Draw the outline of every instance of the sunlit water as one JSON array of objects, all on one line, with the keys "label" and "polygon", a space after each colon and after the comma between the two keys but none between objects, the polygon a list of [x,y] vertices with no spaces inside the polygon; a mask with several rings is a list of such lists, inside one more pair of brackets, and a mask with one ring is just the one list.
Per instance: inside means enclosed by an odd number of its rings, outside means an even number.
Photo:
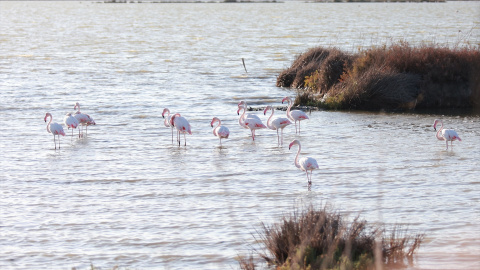
[{"label": "sunlit water", "polygon": [[[269,225],[298,206],[328,204],[352,217],[358,214],[372,223],[407,224],[410,231],[424,233],[426,237],[412,268],[424,269],[447,268],[480,269],[480,117],[474,114],[451,115],[311,111],[309,120],[303,122],[301,135],[296,136],[293,127],[285,128],[285,146],[277,147],[275,131],[259,130],[255,143],[237,123],[236,104],[245,99],[251,107],[280,106],[282,97],[295,95],[294,91],[275,87],[276,76],[300,53],[318,45],[334,46],[350,51],[403,39],[415,45],[423,41],[454,46],[458,43],[479,44],[480,2],[327,4],[292,3],[262,4],[108,4],[89,2],[0,2],[0,163],[0,269],[58,269],[121,266],[130,269],[234,269],[238,267],[235,256],[248,253],[262,221]],[[82,111],[91,115],[98,125],[89,127],[87,138],[61,137],[61,150],[55,150],[52,135],[47,133],[43,118],[46,112],[52,113],[54,121],[61,122],[65,113],[73,111],[74,102],[80,102]],[[172,144],[170,129],[164,127],[161,112],[166,107],[187,117],[194,133],[187,136],[187,147]],[[288,143],[297,137],[302,143],[302,153],[316,158],[321,168],[314,172],[312,190],[308,193],[305,175],[293,165],[296,149],[288,150]],[[435,118],[441,118],[447,127],[456,128],[462,139],[446,152],[444,142],[436,140],[432,125]],[[211,132],[210,121],[216,115],[232,131],[221,147]],[[240,59],[245,58],[247,74]]]}]

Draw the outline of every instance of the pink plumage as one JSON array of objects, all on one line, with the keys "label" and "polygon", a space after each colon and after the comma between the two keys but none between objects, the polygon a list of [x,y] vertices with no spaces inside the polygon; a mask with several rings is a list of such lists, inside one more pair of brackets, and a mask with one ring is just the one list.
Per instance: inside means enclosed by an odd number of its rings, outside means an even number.
[{"label": "pink plumage", "polygon": [[221,121],[219,118],[215,117],[214,117],[211,122],[211,127],[213,127],[214,123],[218,122],[218,124],[214,127],[213,132],[212,130],[214,136],[218,137],[220,140],[220,146],[222,138],[226,138],[225,139],[229,137],[230,133],[229,129],[226,127],[221,125]]},{"label": "pink plumage", "polygon": [[59,144],[59,150],[60,148],[60,135],[65,136],[65,133],[62,126],[56,122],[52,123],[53,118],[51,114],[47,112],[44,118],[44,121],[47,122],[47,118],[50,118],[50,120],[47,125],[47,131],[52,134],[53,134],[54,138],[55,150],[56,148],[56,141],[55,136],[58,136]]},{"label": "pink plumage", "polygon": [[300,110],[295,110],[291,111],[291,107],[293,106],[293,102],[290,97],[285,97],[282,101],[282,105],[286,100],[288,103],[287,113],[286,111],[287,116],[290,120],[295,122],[296,134],[297,132],[297,120],[298,122],[298,133],[300,133],[300,123],[301,121],[309,119],[309,118],[306,114],[306,113]]}]

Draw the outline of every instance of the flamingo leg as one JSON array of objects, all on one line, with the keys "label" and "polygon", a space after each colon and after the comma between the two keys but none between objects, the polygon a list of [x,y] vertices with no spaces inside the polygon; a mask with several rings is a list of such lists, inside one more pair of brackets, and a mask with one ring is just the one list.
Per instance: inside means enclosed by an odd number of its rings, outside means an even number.
[{"label": "flamingo leg", "polygon": [[283,127],[281,130],[281,146],[283,146]]},{"label": "flamingo leg", "polygon": [[448,150],[448,141],[446,139],[446,150]]},{"label": "flamingo leg", "polygon": [[173,127],[171,127],[171,131],[172,141],[173,144]]},{"label": "flamingo leg", "polygon": [[[277,130],[277,145],[280,145],[280,136],[278,134],[278,128]],[[282,128],[282,130],[283,130],[283,129]]]},{"label": "flamingo leg", "polygon": [[54,136],[54,140],[55,150],[56,148],[56,143],[55,134]]},{"label": "flamingo leg", "polygon": [[184,133],[184,146],[186,146],[186,133]]},{"label": "flamingo leg", "polygon": [[298,131],[299,135],[301,131],[300,130],[301,121],[299,121],[299,126]]},{"label": "flamingo leg", "polygon": [[255,139],[255,131],[253,128],[251,131],[253,142]]},{"label": "flamingo leg", "polygon": [[59,144],[59,150],[60,148],[60,135],[56,135],[58,136]]}]

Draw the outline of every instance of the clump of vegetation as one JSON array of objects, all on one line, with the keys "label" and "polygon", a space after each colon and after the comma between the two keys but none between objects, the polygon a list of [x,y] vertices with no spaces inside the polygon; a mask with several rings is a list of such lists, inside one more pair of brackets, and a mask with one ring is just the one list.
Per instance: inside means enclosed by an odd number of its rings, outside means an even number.
[{"label": "clump of vegetation", "polygon": [[294,104],[322,107],[332,109],[352,109],[375,110],[458,108],[480,108],[480,52],[478,48],[466,47],[454,49],[432,45],[411,46],[405,42],[400,42],[389,46],[377,47],[355,54],[344,53],[334,48],[314,48],[297,57],[290,68],[283,71],[277,78],[277,87],[290,87],[301,89]]},{"label": "clump of vegetation", "polygon": [[[265,250],[257,251],[260,257],[270,264],[281,270],[300,269],[372,269],[382,267],[401,267],[412,261],[413,256],[420,246],[424,237],[423,233],[412,236],[407,235],[407,230],[396,227],[388,233],[385,229],[378,226],[369,226],[366,220],[361,220],[358,216],[349,222],[340,214],[325,207],[317,210],[311,205],[303,211],[296,211],[291,215],[283,217],[280,222],[269,226],[264,224],[261,232],[255,238],[265,245]],[[240,268],[246,270],[255,270],[253,255],[239,259]]]}]

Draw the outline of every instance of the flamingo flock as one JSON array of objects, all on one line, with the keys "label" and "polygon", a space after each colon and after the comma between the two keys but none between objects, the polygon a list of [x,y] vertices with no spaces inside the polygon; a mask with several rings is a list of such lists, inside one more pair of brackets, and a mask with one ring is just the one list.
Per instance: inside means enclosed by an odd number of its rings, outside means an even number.
[{"label": "flamingo flock", "polygon": [[[84,114],[80,112],[80,104],[77,102],[74,106],[74,110],[78,110],[74,114],[70,112],[65,114],[63,123],[68,129],[72,128],[72,139],[73,137],[73,130],[80,126],[78,138],[84,137],[83,132],[83,126],[85,126],[85,134],[87,134],[87,127],[90,125],[94,125],[96,124],[92,117],[91,118],[88,114]],[[47,118],[51,118],[47,125],[47,132],[54,134],[54,139],[55,149],[57,149],[55,136],[57,136],[59,144],[58,148],[60,149],[60,135],[65,136],[65,133],[62,125],[57,123],[56,122],[52,123],[53,118],[51,113],[47,112],[43,121],[47,122]]]},{"label": "flamingo flock", "polygon": [[[255,141],[255,131],[268,128],[277,132],[277,146],[283,146],[283,130],[294,122],[295,126],[295,134],[300,134],[300,122],[309,119],[306,113],[300,110],[291,110],[293,103],[290,97],[285,97],[282,101],[282,105],[286,100],[288,105],[285,117],[274,117],[275,109],[269,105],[265,107],[263,113],[265,116],[269,110],[271,113],[265,125],[257,114],[247,113],[247,104],[244,100],[238,103],[237,115],[239,115],[238,123],[242,128],[249,129],[251,134],[252,140]],[[162,115],[166,127],[171,129],[171,139],[173,144],[173,134],[175,128],[177,136],[176,136],[178,145],[181,146],[181,135],[184,135],[184,144],[186,147],[186,134],[192,135],[191,125],[186,118],[179,113],[171,113],[168,108],[164,108]],[[87,135],[87,126],[96,124],[92,117],[80,111],[80,104],[77,102],[74,107],[75,113],[67,113],[64,117],[63,123],[68,129],[72,128],[72,139],[73,137],[73,129],[79,128],[79,138],[83,137],[83,126]],[[304,157],[300,158],[301,148],[301,144],[298,139],[294,139],[289,145],[289,151],[295,144],[298,148],[294,161],[295,166],[306,173],[308,187],[309,191],[312,184],[312,176],[313,170],[319,169],[318,163],[314,158],[308,157]],[[453,148],[453,141],[457,140],[462,141],[457,132],[452,129],[444,129],[443,121],[436,119],[433,125],[437,139],[446,142],[446,150],[448,150],[448,141]],[[57,150],[57,145],[56,141],[58,140],[58,149],[60,149],[60,135],[65,137],[65,132],[62,125],[54,122],[51,113],[47,112],[44,118],[45,123],[49,119],[47,126],[47,132],[54,136],[54,145]],[[222,146],[222,139],[228,139],[230,135],[230,131],[228,127],[224,126],[218,117],[213,117],[209,125],[213,128],[212,132],[215,137],[219,138],[220,146]],[[439,124],[442,126],[437,130]]]}]

